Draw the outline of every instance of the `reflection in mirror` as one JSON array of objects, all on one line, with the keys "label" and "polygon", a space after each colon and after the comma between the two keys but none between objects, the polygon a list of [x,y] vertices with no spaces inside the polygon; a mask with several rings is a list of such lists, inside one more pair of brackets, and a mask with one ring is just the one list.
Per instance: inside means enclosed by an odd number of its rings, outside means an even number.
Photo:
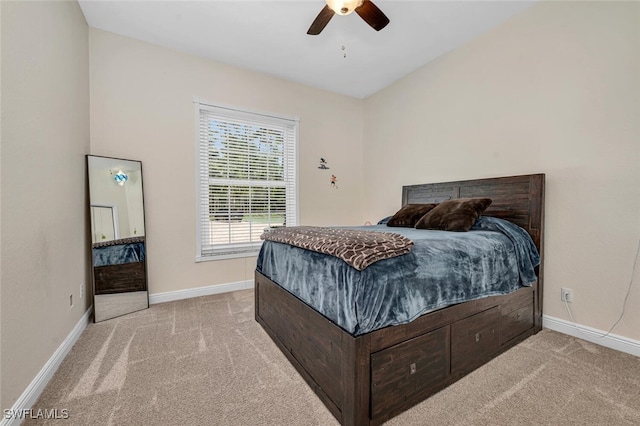
[{"label": "reflection in mirror", "polygon": [[98,322],[143,309],[148,308],[148,298],[146,268],[146,251],[141,162],[136,161],[94,156],[87,156],[90,202],[94,296],[94,321]]},{"label": "reflection in mirror", "polygon": [[117,205],[105,206],[95,204],[91,204],[91,211],[92,237],[92,243],[107,240],[119,239],[119,229],[117,219]]}]

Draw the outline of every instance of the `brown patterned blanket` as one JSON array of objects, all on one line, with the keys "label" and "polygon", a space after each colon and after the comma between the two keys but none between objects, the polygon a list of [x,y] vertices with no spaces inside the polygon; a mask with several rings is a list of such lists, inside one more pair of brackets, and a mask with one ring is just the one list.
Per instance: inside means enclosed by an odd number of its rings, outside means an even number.
[{"label": "brown patterned blanket", "polygon": [[93,243],[92,248],[97,248],[110,246],[130,244],[146,241],[144,236],[137,236],[135,237],[122,238],[116,240],[102,241]]},{"label": "brown patterned blanket", "polygon": [[360,271],[377,261],[402,255],[410,252],[414,242],[401,235],[393,233],[355,230],[340,228],[333,228],[305,226],[273,228],[261,235],[261,239],[287,244],[337,257],[343,260],[351,266]]}]

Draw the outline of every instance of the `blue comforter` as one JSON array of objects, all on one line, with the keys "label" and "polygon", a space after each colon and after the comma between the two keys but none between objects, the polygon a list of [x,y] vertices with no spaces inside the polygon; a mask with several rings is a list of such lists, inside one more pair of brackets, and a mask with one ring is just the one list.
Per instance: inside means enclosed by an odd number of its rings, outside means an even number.
[{"label": "blue comforter", "polygon": [[284,244],[264,241],[257,262],[257,270],[353,335],[360,335],[386,326],[407,323],[427,312],[453,304],[495,295],[508,294],[523,286],[531,286],[536,280],[534,269],[541,261],[535,246],[525,230],[505,220],[482,216],[469,232],[456,232],[421,230],[410,228],[390,228],[385,225],[349,228],[383,232],[393,232],[406,236],[414,242],[413,250],[407,254],[374,263],[362,271],[358,271],[338,258]]},{"label": "blue comforter", "polygon": [[92,250],[94,267],[121,264],[144,261],[145,257],[145,242],[134,242],[132,243],[120,244],[98,247],[94,247]]}]

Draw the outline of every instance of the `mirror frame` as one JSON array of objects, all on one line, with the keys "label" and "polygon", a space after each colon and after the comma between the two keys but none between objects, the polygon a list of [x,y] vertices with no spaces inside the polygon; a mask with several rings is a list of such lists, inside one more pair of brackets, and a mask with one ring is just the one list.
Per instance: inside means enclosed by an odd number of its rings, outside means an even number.
[{"label": "mirror frame", "polygon": [[[148,276],[147,269],[147,229],[144,194],[143,170],[141,161],[112,157],[93,155],[86,155],[87,189],[88,196],[87,207],[89,226],[89,246],[94,322],[100,322],[149,308]],[[140,201],[142,210],[141,214],[144,232],[142,236],[130,235],[125,236],[118,230],[119,238],[102,242],[94,242],[92,214],[91,210],[93,206],[109,204],[102,200],[92,200],[91,170],[92,166],[91,159],[113,160],[114,163],[121,162],[138,163],[140,175]],[[120,250],[140,255],[141,260],[133,261],[129,259],[121,263],[111,263],[95,266],[94,252],[96,249],[113,250],[116,256]],[[99,292],[96,288],[96,281],[103,283],[108,280],[111,288],[106,292]],[[119,212],[123,209],[116,207]],[[115,223],[119,222],[117,217]]]}]

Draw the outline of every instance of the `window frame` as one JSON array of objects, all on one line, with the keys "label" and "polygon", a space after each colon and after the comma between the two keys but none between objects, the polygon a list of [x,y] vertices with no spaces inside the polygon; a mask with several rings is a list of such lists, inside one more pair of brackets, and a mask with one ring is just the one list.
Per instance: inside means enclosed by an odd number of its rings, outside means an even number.
[{"label": "window frame", "polygon": [[[200,262],[239,258],[256,257],[263,241],[255,242],[231,243],[222,245],[203,252],[204,240],[203,242],[202,218],[209,206],[202,195],[202,180],[205,176],[201,169],[201,111],[217,112],[222,116],[227,115],[229,119],[244,120],[249,124],[258,125],[279,125],[283,127],[288,124],[292,129],[292,140],[289,145],[285,139],[284,156],[294,164],[287,163],[285,170],[284,184],[286,201],[286,219],[287,226],[294,226],[298,224],[299,210],[299,180],[298,169],[299,117],[295,117],[271,113],[267,113],[246,108],[203,101],[196,96],[193,101],[195,108],[195,173],[196,205],[196,262]],[[246,182],[254,182],[263,184],[262,186],[271,186],[270,181],[253,181],[246,178]],[[206,177],[209,185],[217,179]],[[291,180],[286,177],[292,175]],[[252,117],[256,122],[251,122]],[[293,197],[292,202],[288,197]]]}]

